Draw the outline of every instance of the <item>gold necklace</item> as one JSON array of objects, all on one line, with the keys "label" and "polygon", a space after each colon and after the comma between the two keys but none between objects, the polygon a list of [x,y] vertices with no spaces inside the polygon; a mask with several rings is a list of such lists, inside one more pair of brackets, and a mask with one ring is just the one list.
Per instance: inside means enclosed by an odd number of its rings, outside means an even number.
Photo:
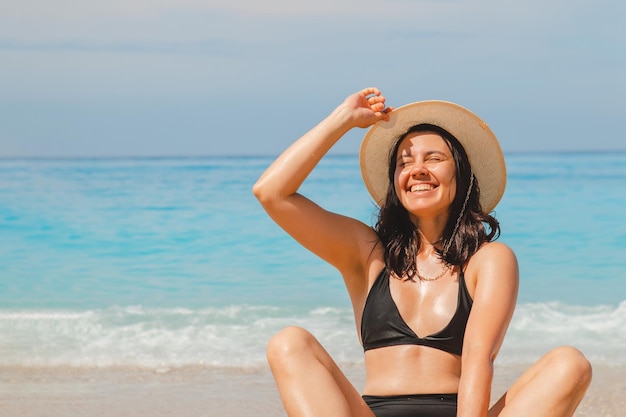
[{"label": "gold necklace", "polygon": [[450,269],[450,267],[448,264],[444,263],[442,271],[436,276],[434,277],[426,277],[420,274],[418,266],[416,260],[415,266],[416,274],[417,276],[420,281],[435,281],[439,279],[445,275]]}]

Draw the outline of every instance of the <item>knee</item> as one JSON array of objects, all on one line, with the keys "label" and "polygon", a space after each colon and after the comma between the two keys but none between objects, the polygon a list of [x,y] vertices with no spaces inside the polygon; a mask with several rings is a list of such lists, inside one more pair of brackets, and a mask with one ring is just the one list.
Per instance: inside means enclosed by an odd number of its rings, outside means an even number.
[{"label": "knee", "polygon": [[568,346],[562,346],[555,349],[548,353],[547,357],[550,365],[550,372],[559,377],[562,382],[565,386],[569,385],[573,390],[585,392],[591,381],[592,375],[592,366],[585,356],[576,348]]},{"label": "knee", "polygon": [[313,335],[305,329],[294,326],[290,326],[280,331],[269,340],[266,351],[267,359],[271,366],[275,366],[282,363],[287,363],[297,356],[311,351],[311,343],[314,339]]}]

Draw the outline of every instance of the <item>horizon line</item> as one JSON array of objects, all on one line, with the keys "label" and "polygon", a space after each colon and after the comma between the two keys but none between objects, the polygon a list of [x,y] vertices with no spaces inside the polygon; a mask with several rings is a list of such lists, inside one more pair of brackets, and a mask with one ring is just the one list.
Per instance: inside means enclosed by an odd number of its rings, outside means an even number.
[{"label": "horizon line", "polygon": [[[234,159],[243,158],[247,159],[258,158],[275,158],[280,155],[280,152],[275,154],[263,153],[265,154],[210,154],[188,155],[183,154],[175,155],[94,155],[32,155],[0,155],[0,161],[17,160],[142,160],[189,159],[211,159],[215,158]],[[568,150],[523,150],[503,151],[504,155],[539,155],[537,154],[556,155],[599,154],[626,153],[626,148],[622,149],[610,149],[594,150],[590,149],[586,150],[582,149]],[[330,152],[323,157],[358,157],[360,153],[347,153],[343,152],[335,153]]]}]

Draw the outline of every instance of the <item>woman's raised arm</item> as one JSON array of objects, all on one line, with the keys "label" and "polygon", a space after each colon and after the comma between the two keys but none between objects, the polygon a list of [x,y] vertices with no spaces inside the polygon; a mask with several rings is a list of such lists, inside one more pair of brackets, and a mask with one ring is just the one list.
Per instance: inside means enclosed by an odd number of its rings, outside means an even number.
[{"label": "woman's raised arm", "polygon": [[347,132],[354,127],[366,128],[381,120],[388,120],[390,108],[385,108],[385,99],[377,88],[366,88],[346,98],[331,114],[282,153],[261,176],[253,187],[253,192],[264,208],[276,223],[305,247],[339,269],[344,274],[354,267],[362,249],[357,243],[361,241],[360,237],[371,237],[371,229],[358,221],[326,211],[310,200],[298,194],[298,189],[320,160],[337,141]]}]

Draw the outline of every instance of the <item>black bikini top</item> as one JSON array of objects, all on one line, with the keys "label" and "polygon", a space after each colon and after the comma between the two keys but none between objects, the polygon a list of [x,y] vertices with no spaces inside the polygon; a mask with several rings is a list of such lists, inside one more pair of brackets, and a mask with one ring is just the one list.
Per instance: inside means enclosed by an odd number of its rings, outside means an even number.
[{"label": "black bikini top", "polygon": [[362,314],[361,329],[361,335],[364,351],[383,347],[399,345],[420,345],[442,350],[457,355],[461,355],[465,330],[472,304],[472,300],[466,287],[463,271],[459,274],[459,291],[456,311],[450,321],[442,330],[422,338],[418,337],[401,316],[390,292],[389,283],[389,273],[384,269],[377,278],[369,292]]}]

